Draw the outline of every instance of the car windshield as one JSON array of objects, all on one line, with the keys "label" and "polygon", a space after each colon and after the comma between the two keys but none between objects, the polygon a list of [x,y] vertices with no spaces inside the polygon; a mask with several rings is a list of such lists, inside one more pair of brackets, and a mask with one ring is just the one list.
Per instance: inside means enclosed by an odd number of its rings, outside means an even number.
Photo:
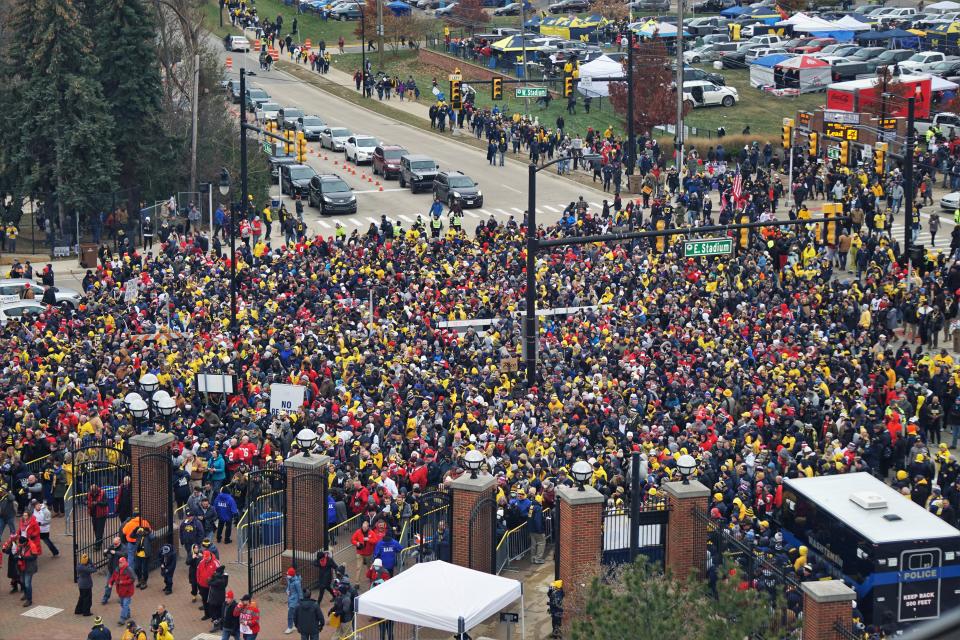
[{"label": "car windshield", "polygon": [[406,152],[402,149],[398,149],[394,150],[384,150],[384,158],[393,160],[401,158]]},{"label": "car windshield", "polygon": [[449,182],[450,187],[459,188],[468,188],[474,186],[474,182],[469,177],[464,176],[460,177],[450,177]]},{"label": "car windshield", "polygon": [[303,126],[322,126],[324,123],[320,118],[316,117],[306,117],[302,119]]},{"label": "car windshield", "polygon": [[260,109],[263,111],[279,111],[280,108],[278,104],[274,103],[265,102],[261,104]]},{"label": "car windshield", "polygon": [[328,181],[323,183],[323,192],[328,193],[345,193],[351,190],[349,186],[343,180],[335,180],[333,181]]},{"label": "car windshield", "polygon": [[435,163],[428,161],[418,161],[411,163],[411,168],[414,170],[434,170],[436,167]]},{"label": "car windshield", "polygon": [[332,136],[337,137],[348,137],[352,134],[348,129],[344,128],[331,128],[330,131]]},{"label": "car windshield", "polygon": [[270,96],[265,91],[257,89],[249,90],[249,96],[253,99],[265,99],[263,98],[269,99]]},{"label": "car windshield", "polygon": [[359,147],[373,147],[377,146],[377,140],[373,138],[356,138],[356,145]]},{"label": "car windshield", "polygon": [[308,180],[314,176],[315,172],[312,168],[303,166],[305,167],[294,167],[290,168],[290,176],[292,180]]},{"label": "car windshield", "polygon": [[918,53],[913,55],[907,60],[912,61],[921,61],[925,60],[926,56],[926,54]]},{"label": "car windshield", "polygon": [[284,110],[284,117],[290,119],[298,117],[303,115],[302,111],[298,109],[288,109],[290,108]]}]

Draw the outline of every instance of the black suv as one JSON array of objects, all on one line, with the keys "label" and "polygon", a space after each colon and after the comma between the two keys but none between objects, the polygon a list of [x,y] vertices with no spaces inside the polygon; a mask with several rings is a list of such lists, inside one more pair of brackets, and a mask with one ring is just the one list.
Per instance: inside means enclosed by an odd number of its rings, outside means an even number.
[{"label": "black suv", "polygon": [[281,192],[293,196],[298,194],[302,195],[306,194],[309,185],[312,178],[317,175],[316,171],[310,166],[302,164],[289,164],[279,166],[280,176]]},{"label": "black suv", "polygon": [[433,184],[433,190],[434,196],[451,206],[458,200],[463,208],[478,207],[483,207],[483,197],[477,183],[459,171],[446,171],[438,173]]},{"label": "black suv", "polygon": [[587,11],[590,9],[590,4],[589,0],[559,0],[561,1],[549,5],[548,10],[551,14],[555,14],[571,12],[577,13]]},{"label": "black suv", "polygon": [[357,203],[356,198],[350,186],[346,183],[336,174],[326,174],[324,175],[315,175],[310,181],[308,189],[308,199],[309,205],[320,209],[323,215],[334,213],[357,213]]},{"label": "black suv", "polygon": [[408,154],[401,157],[399,180],[401,188],[409,187],[413,193],[432,189],[438,170],[438,166],[436,162],[426,155]]}]

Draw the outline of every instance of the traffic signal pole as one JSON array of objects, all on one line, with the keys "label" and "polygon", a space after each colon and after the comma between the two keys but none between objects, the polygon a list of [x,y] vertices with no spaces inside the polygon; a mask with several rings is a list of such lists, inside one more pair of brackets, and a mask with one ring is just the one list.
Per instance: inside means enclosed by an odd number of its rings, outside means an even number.
[{"label": "traffic signal pole", "polygon": [[915,116],[915,99],[912,95],[907,101],[907,130],[904,153],[903,155],[905,162],[903,170],[904,178],[905,201],[904,242],[904,252],[907,262],[907,277],[906,281],[907,289],[910,289],[911,264],[910,255],[913,210],[915,193],[914,178]]},{"label": "traffic signal pole", "polygon": [[789,196],[788,200],[793,197],[793,192],[792,188],[793,184],[794,164],[794,155],[795,133],[795,126],[791,126],[790,135],[790,146],[788,150],[789,158],[788,187],[787,187]]}]

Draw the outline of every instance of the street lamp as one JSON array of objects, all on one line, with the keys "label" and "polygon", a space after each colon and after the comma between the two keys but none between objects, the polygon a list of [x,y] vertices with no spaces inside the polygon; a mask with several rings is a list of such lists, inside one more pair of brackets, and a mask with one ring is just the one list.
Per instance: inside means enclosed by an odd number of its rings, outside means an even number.
[{"label": "street lamp", "polygon": [[484,456],[477,449],[472,449],[463,456],[463,463],[466,469],[470,471],[470,479],[478,479],[478,472],[484,460]]},{"label": "street lamp", "polygon": [[310,457],[310,451],[318,438],[317,434],[312,430],[305,427],[298,432],[296,436],[296,441],[303,451],[304,458]]},{"label": "street lamp", "polygon": [[571,474],[577,483],[579,492],[585,491],[585,483],[589,480],[593,473],[591,465],[586,460],[579,460],[571,467]]},{"label": "street lamp", "polygon": [[677,460],[677,467],[683,479],[683,484],[689,484],[689,480],[696,468],[697,463],[694,457],[689,454],[683,454]]},{"label": "street lamp", "polygon": [[[230,286],[231,301],[230,306],[230,323],[231,331],[236,332],[236,311],[237,307],[236,300],[237,291],[236,280],[236,233],[237,217],[241,212],[231,209],[230,222],[231,273]],[[220,176],[219,189],[222,196],[228,196],[231,186],[231,179],[229,171],[223,166]],[[245,160],[246,146],[246,133],[244,129],[245,121],[241,118],[241,155],[242,171],[245,176],[246,164]],[[244,70],[241,69],[241,109],[245,101],[245,91]],[[243,188],[242,199],[241,210],[245,209],[246,203],[245,194],[247,189]]]},{"label": "street lamp", "polygon": [[357,6],[361,14],[361,48],[362,58],[361,81],[361,96],[367,98],[366,83],[366,75],[367,71],[366,60],[366,52],[365,23],[365,17],[364,4],[357,3]]},{"label": "street lamp", "polygon": [[149,400],[145,399],[141,393],[135,392],[128,393],[124,398],[124,403],[135,422],[147,419],[147,433],[154,434],[155,412],[162,420],[165,425],[177,410],[176,403],[167,391],[158,389],[159,381],[155,374],[147,373],[138,380],[137,385],[141,391]]}]

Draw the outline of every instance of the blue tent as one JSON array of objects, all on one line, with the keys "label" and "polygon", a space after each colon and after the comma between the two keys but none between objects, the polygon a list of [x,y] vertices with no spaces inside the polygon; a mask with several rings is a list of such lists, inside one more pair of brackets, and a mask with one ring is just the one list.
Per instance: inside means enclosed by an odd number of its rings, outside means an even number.
[{"label": "blue tent", "polygon": [[918,48],[920,40],[918,36],[908,31],[900,29],[892,29],[885,31],[868,31],[859,33],[855,36],[855,40],[859,43],[867,42],[888,43],[887,46],[891,48]]},{"label": "blue tent", "polygon": [[541,22],[541,16],[536,15],[526,21],[524,25],[525,28],[533,31],[539,33],[539,30]]},{"label": "blue tent", "polygon": [[736,6],[725,9],[719,13],[724,17],[735,17],[751,12],[749,7]]},{"label": "blue tent", "polygon": [[777,64],[784,60],[796,57],[796,54],[769,54],[756,59],[750,64],[765,67],[772,68]]},{"label": "blue tent", "polygon": [[397,16],[405,15],[409,15],[412,11],[412,7],[408,4],[399,0],[395,0],[385,5],[390,10]]}]

